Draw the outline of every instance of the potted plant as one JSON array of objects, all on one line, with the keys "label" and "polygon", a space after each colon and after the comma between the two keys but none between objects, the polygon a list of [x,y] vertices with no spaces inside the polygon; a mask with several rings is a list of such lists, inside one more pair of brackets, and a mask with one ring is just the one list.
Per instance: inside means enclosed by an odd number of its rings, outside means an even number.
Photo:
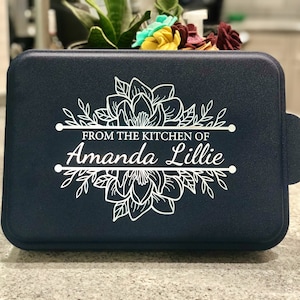
[{"label": "potted plant", "polygon": [[128,49],[135,48],[145,50],[239,50],[241,45],[239,34],[228,25],[222,21],[217,28],[216,32],[212,32],[205,36],[198,33],[195,24],[184,24],[181,17],[183,10],[178,0],[155,0],[155,7],[158,14],[155,21],[151,20],[151,11],[146,11],[140,16],[132,17],[129,9],[127,5],[127,0],[105,0],[105,4],[107,13],[104,13],[94,0],[85,0],[89,7],[97,12],[96,16],[86,11],[77,8],[73,6],[65,0],[62,2],[67,6],[89,31],[87,41],[77,43],[71,46],[71,48],[88,48],[111,49]]}]

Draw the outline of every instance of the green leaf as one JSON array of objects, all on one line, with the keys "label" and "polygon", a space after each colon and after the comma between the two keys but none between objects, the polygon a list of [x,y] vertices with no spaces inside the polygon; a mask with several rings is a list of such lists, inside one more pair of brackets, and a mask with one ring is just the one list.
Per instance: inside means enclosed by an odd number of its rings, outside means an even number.
[{"label": "green leaf", "polygon": [[107,16],[110,20],[115,30],[117,39],[120,37],[123,28],[127,28],[129,24],[129,17],[128,15],[130,14],[129,9],[127,4],[127,0],[105,0],[105,4],[107,9]]},{"label": "green leaf", "polygon": [[106,17],[94,0],[85,0],[89,5],[95,9],[99,17],[99,27],[101,27],[106,36],[112,43],[116,44],[117,41],[116,34],[115,30],[112,23],[111,22],[108,17]]},{"label": "green leaf", "polygon": [[72,11],[72,12],[87,29],[89,30],[92,26],[100,24],[99,23],[99,19],[95,17],[87,11],[77,8],[74,6],[70,4],[65,0],[62,0],[62,4],[64,5]]},{"label": "green leaf", "polygon": [[126,32],[122,33],[118,42],[118,48],[130,48],[132,44],[137,32],[142,24],[143,23],[151,18],[151,13],[150,11],[146,11],[142,17],[129,28]]},{"label": "green leaf", "polygon": [[168,15],[175,16],[178,18],[180,17],[183,11],[183,9],[180,5],[178,0],[156,0],[155,2],[155,6],[159,14],[164,14]]},{"label": "green leaf", "polygon": [[179,5],[178,1],[176,0],[156,0],[155,5],[157,7],[161,9],[162,10],[166,11],[170,10],[175,9],[177,5]]},{"label": "green leaf", "polygon": [[88,43],[87,47],[90,48],[96,48],[113,49],[117,49],[117,46],[109,40],[102,29],[103,28],[101,28],[97,26],[93,26],[90,30],[89,36],[88,39]]},{"label": "green leaf", "polygon": [[181,15],[182,15],[184,10],[182,6],[178,5],[174,11],[174,16],[175,16],[179,19]]}]

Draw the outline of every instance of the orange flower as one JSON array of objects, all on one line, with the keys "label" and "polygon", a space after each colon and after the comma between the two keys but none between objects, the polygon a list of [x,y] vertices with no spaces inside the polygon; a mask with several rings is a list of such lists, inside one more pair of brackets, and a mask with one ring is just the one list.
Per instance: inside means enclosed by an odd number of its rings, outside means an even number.
[{"label": "orange flower", "polygon": [[179,45],[181,41],[180,34],[178,30],[175,30],[174,35],[173,33],[172,28],[167,26],[155,32],[152,37],[147,37],[140,47],[141,50],[177,50]]},{"label": "orange flower", "polygon": [[209,41],[208,43],[205,43],[199,47],[194,50],[197,50],[213,51],[218,51],[219,49]]}]

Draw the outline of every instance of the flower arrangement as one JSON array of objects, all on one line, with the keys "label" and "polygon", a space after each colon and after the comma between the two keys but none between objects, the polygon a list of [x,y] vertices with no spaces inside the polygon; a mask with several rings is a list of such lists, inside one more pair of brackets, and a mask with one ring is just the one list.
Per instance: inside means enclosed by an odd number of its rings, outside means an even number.
[{"label": "flower arrangement", "polygon": [[198,35],[196,26],[192,24],[185,25],[177,21],[178,18],[164,15],[159,15],[154,23],[151,23],[145,30],[138,32],[137,31],[136,40],[132,47],[138,47],[142,50],[209,50],[213,51],[220,50],[239,50],[241,45],[241,41],[237,32],[231,28],[231,26],[223,22],[219,23],[217,34],[212,32],[206,37],[202,37]]},{"label": "flower arrangement", "polygon": [[98,18],[86,11],[74,7],[65,0],[62,0],[64,4],[71,9],[74,14],[89,31],[86,48],[119,49],[127,49],[132,48],[144,50],[208,50],[212,51],[223,50],[239,50],[242,45],[238,32],[232,29],[230,25],[222,22],[219,25],[216,32],[212,32],[204,37],[199,35],[195,24],[185,24],[181,20],[182,8],[179,4],[178,0],[156,0],[155,5],[158,15],[155,20],[151,22],[151,12],[147,11],[131,20],[130,10],[127,6],[127,0],[105,0],[107,15],[103,12],[94,0],[85,0],[87,4],[97,12]]}]

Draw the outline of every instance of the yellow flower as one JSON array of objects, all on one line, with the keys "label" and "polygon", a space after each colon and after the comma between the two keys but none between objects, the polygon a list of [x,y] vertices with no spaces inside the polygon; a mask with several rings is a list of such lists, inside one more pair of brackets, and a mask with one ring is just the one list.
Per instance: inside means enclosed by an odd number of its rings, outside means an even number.
[{"label": "yellow flower", "polygon": [[173,35],[172,28],[167,26],[155,32],[152,37],[147,37],[140,47],[141,50],[177,50],[181,40],[179,31],[177,29]]}]

